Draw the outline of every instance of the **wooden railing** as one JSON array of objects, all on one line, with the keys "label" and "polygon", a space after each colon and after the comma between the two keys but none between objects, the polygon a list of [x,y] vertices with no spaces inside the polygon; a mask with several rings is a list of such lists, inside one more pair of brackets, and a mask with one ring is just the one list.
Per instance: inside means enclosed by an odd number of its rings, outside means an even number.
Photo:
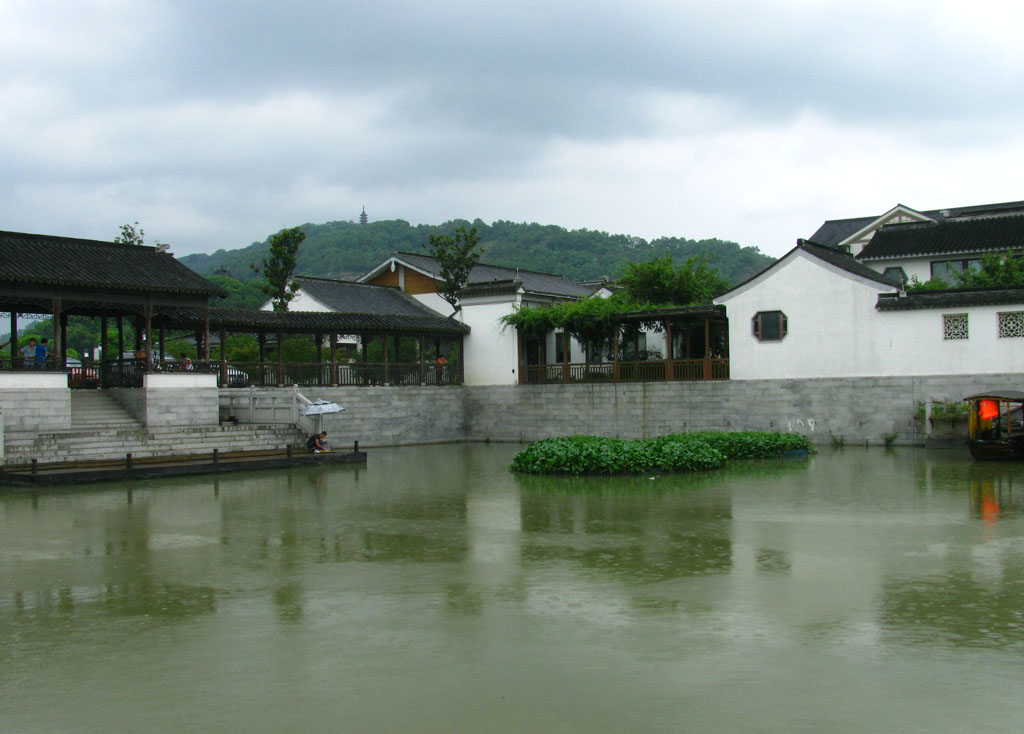
[{"label": "wooden railing", "polygon": [[304,387],[349,386],[453,385],[460,383],[456,366],[412,363],[292,363],[280,365],[275,363],[219,362],[194,362],[191,369],[220,374],[220,387],[265,387],[298,385]]},{"label": "wooden railing", "polygon": [[565,363],[528,366],[524,368],[525,384],[577,383],[582,382],[647,382],[725,380],[729,379],[729,359],[716,358],[711,359],[667,360],[609,363]]}]

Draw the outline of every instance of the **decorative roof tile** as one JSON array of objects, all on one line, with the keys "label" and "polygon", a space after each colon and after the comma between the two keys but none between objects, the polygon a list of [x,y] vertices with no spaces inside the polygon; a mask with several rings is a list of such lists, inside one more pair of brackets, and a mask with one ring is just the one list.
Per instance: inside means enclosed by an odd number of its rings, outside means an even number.
[{"label": "decorative roof tile", "polygon": [[[413,334],[425,333],[454,335],[469,333],[470,327],[453,319],[443,317],[427,309],[419,315],[357,312],[280,312],[246,309],[210,308],[210,327],[212,332],[223,328],[228,331],[258,331],[312,334],[317,333],[334,333],[345,334],[386,332],[390,333]],[[155,312],[154,323],[171,328],[190,329],[203,329],[204,315],[202,309],[182,308],[160,308]]]},{"label": "decorative roof tile", "polygon": [[178,293],[212,296],[221,293],[217,287],[166,253],[159,252],[156,248],[58,236],[0,231],[0,283],[13,283],[115,290],[116,291]]},{"label": "decorative roof tile", "polygon": [[1015,215],[954,218],[932,223],[890,225],[880,228],[869,243],[858,255],[860,260],[936,255],[978,253],[1024,248],[1024,213]]},{"label": "decorative roof tile", "polygon": [[977,289],[955,289],[911,291],[901,294],[879,294],[875,309],[882,311],[959,308],[971,306],[990,305],[1020,305],[1024,308],[1024,286],[1020,287],[1004,287]]}]

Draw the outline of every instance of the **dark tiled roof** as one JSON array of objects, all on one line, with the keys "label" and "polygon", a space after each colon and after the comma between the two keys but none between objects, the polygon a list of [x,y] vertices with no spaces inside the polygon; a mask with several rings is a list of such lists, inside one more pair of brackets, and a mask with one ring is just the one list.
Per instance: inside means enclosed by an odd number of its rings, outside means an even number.
[{"label": "dark tiled roof", "polygon": [[[452,319],[443,317],[424,307],[419,315],[357,312],[279,312],[250,309],[210,308],[210,331],[258,331],[296,333],[339,333],[344,334],[372,332],[448,334],[452,335],[469,333],[470,327]],[[205,320],[201,309],[159,309],[154,319],[155,323],[173,328],[188,329],[202,329]]]},{"label": "dark tiled roof", "polygon": [[[573,298],[583,298],[593,293],[591,289],[576,283],[560,275],[478,263],[470,273],[468,286],[472,286],[497,281],[505,281],[513,279],[519,279],[527,293]],[[435,258],[414,253],[398,252],[394,256],[414,267],[439,279],[440,265]]]},{"label": "dark tiled roof", "polygon": [[218,288],[168,254],[159,252],[153,247],[117,244],[110,242],[55,236],[0,231],[0,282],[31,284],[141,292],[185,293],[200,295],[214,295],[220,292]]},{"label": "dark tiled roof", "polygon": [[888,286],[895,289],[897,285],[891,279],[887,278],[880,273],[860,262],[852,256],[844,252],[812,242],[800,241],[797,246],[809,253],[837,267],[850,273]]},{"label": "dark tiled roof", "polygon": [[950,308],[958,308],[983,305],[1024,305],[1024,287],[998,287],[981,289],[954,289],[923,291],[909,291],[905,295],[891,294],[880,294],[876,306],[879,311],[887,311]]},{"label": "dark tiled roof", "polygon": [[514,278],[505,280],[498,280],[482,283],[477,283],[468,285],[459,291],[460,298],[464,298],[484,296],[514,294],[518,292],[523,285],[520,280]]},{"label": "dark tiled roof", "polygon": [[823,223],[815,233],[808,240],[828,246],[835,246],[870,224],[877,219],[879,215],[877,216],[835,220],[829,220]]},{"label": "dark tiled roof", "polygon": [[[825,221],[808,240],[828,246],[835,246],[878,219],[882,214],[873,216]],[[973,216],[983,216],[1024,211],[1024,200],[1000,203],[930,210],[920,210],[920,213],[936,221],[942,221],[946,219]]]},{"label": "dark tiled roof", "polygon": [[396,287],[383,286],[305,276],[298,276],[294,279],[299,283],[300,289],[335,311],[343,313],[365,313],[369,314],[421,316],[427,315],[442,316]]},{"label": "dark tiled roof", "polygon": [[967,253],[979,253],[1024,248],[1024,215],[1019,215],[975,217],[960,219],[949,219],[935,223],[905,224],[882,227],[877,231],[871,241],[857,257],[862,260],[899,257]]}]

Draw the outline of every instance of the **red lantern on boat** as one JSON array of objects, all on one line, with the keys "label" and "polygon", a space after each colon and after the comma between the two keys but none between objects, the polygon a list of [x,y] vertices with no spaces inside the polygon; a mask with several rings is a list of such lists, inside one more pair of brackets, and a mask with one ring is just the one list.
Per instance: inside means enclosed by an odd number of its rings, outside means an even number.
[{"label": "red lantern on boat", "polygon": [[994,400],[980,400],[978,415],[981,420],[992,420],[998,418],[999,412],[998,402]]}]

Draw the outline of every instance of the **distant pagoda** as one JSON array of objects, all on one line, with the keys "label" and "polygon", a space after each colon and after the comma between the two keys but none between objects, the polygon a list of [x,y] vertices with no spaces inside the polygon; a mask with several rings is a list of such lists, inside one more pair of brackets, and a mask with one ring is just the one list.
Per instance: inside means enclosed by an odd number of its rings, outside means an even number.
[{"label": "distant pagoda", "polygon": [[359,224],[364,225],[368,223],[368,218],[367,214],[365,210],[365,206],[363,206],[362,211],[359,217]]}]

